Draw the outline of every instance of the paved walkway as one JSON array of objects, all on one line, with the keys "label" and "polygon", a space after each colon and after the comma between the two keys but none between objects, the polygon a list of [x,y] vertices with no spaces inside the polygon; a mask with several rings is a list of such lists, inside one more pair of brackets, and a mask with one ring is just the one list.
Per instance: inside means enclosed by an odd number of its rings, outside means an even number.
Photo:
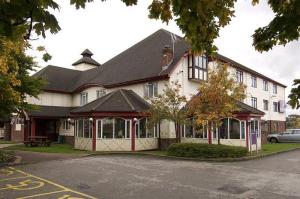
[{"label": "paved walkway", "polygon": [[[246,199],[254,199],[258,198],[269,199],[300,199],[300,150],[298,150],[260,159],[241,162],[227,163],[216,163],[170,160],[146,156],[122,155],[116,155],[94,156],[56,161],[50,161],[27,165],[21,165],[17,166],[18,169],[62,185],[76,191],[90,195],[98,198],[113,199],[152,199],[154,198],[165,199],[201,198],[206,199],[229,199],[233,198]],[[15,192],[8,192],[5,198],[12,198],[11,195]]]}]

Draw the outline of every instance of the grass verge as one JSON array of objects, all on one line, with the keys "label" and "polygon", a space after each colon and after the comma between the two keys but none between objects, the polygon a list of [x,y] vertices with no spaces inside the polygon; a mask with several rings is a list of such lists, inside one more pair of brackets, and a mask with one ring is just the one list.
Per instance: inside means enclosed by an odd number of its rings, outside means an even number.
[{"label": "grass verge", "polygon": [[0,140],[0,144],[15,144],[17,142],[10,141]]},{"label": "grass verge", "polygon": [[263,144],[262,147],[262,151],[259,153],[257,154],[262,155],[267,155],[275,153],[287,151],[300,148],[300,143],[270,143],[266,144]]},{"label": "grass verge", "polygon": [[51,144],[51,146],[49,147],[27,147],[24,145],[17,145],[11,146],[4,148],[5,150],[24,151],[38,152],[47,153],[53,153],[72,154],[87,154],[90,152],[81,150],[74,149],[72,145],[66,144]]}]

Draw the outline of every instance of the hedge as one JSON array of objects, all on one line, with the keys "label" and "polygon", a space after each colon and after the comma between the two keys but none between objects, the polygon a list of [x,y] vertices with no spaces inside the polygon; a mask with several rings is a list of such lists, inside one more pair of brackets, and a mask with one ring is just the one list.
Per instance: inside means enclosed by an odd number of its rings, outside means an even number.
[{"label": "hedge", "polygon": [[15,156],[14,152],[10,151],[8,151],[0,150],[0,165],[2,164],[11,162],[15,160]]},{"label": "hedge", "polygon": [[168,155],[173,156],[179,157],[198,158],[237,158],[246,156],[248,153],[247,149],[244,147],[231,146],[223,145],[208,144],[190,143],[177,143],[170,145],[167,150]]}]

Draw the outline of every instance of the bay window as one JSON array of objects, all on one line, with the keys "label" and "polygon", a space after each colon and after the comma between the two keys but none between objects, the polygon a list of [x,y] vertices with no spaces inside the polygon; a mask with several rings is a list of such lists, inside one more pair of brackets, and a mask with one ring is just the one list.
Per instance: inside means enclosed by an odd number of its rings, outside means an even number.
[{"label": "bay window", "polygon": [[99,139],[129,139],[131,136],[131,121],[127,119],[119,118],[104,118],[96,121],[97,127],[96,125],[97,137]]},{"label": "bay window", "polygon": [[206,56],[194,55],[189,55],[188,58],[188,77],[189,79],[202,80],[206,81],[207,80],[208,72],[208,60]]},{"label": "bay window", "polygon": [[107,138],[113,138],[114,127],[114,123],[113,118],[106,118],[102,120],[102,138],[106,139]]},{"label": "bay window", "polygon": [[88,119],[81,119],[75,120],[75,136],[79,138],[91,138],[92,136],[93,123],[87,118]]}]

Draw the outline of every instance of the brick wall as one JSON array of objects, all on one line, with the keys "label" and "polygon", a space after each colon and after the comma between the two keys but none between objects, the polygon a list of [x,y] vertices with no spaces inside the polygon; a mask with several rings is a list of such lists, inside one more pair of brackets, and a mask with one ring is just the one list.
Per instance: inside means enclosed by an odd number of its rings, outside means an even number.
[{"label": "brick wall", "polygon": [[19,130],[16,130],[16,124],[12,124],[14,125],[11,125],[11,141],[18,142],[23,142],[24,140],[24,126],[22,123],[20,132]]},{"label": "brick wall", "polygon": [[263,121],[261,122],[261,126],[262,144],[268,143],[267,142],[267,136],[271,133],[275,133],[284,132],[286,129],[286,122],[284,121],[278,121],[272,120],[270,121]]}]

